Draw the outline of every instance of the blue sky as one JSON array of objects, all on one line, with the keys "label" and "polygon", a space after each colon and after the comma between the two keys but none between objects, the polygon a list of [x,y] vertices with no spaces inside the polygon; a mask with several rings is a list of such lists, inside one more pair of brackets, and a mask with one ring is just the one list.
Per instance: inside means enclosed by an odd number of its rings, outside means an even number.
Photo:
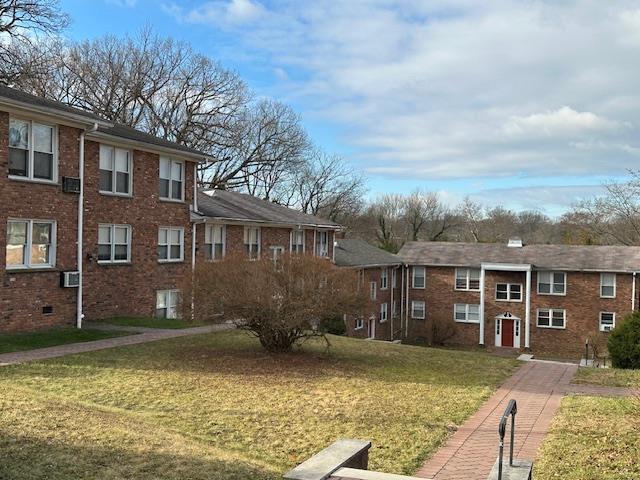
[{"label": "blue sky", "polygon": [[573,203],[601,192],[603,182],[623,178],[628,169],[637,169],[640,157],[639,116],[640,5],[636,1],[566,0],[355,0],[340,2],[332,0],[188,0],[62,0],[62,7],[73,17],[69,37],[83,39],[106,34],[133,34],[144,26],[151,26],[157,33],[190,42],[194,48],[238,72],[258,95],[273,97],[291,104],[300,114],[314,141],[329,151],[340,153],[367,177],[370,197],[382,192],[407,192],[419,188],[437,191],[452,205],[466,196],[490,206],[501,204],[514,209],[535,209],[558,216]]}]

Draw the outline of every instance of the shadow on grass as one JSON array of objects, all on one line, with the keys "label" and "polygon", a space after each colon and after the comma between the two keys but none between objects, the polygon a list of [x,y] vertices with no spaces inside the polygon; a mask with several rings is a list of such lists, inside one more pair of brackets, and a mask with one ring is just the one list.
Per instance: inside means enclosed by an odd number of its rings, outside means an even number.
[{"label": "shadow on grass", "polygon": [[197,457],[193,455],[160,453],[154,451],[134,452],[124,449],[105,446],[74,445],[55,441],[45,441],[28,437],[14,437],[3,435],[0,438],[0,450],[2,454],[0,465],[0,479],[23,480],[60,480],[93,478],[107,480],[123,479],[152,480],[160,479],[165,480],[243,480],[247,479],[268,480],[277,478],[276,474],[236,460],[222,460],[201,455]]}]

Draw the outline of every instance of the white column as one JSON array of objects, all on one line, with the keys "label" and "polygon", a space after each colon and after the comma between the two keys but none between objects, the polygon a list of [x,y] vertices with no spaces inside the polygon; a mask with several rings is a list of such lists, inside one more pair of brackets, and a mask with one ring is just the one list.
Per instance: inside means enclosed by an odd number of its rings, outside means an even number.
[{"label": "white column", "polygon": [[531,267],[526,272],[526,293],[525,316],[525,336],[524,347],[529,349],[530,345],[530,322],[531,300]]},{"label": "white column", "polygon": [[484,345],[485,316],[484,312],[485,296],[485,270],[484,266],[481,266],[480,283],[480,312],[479,344]]}]

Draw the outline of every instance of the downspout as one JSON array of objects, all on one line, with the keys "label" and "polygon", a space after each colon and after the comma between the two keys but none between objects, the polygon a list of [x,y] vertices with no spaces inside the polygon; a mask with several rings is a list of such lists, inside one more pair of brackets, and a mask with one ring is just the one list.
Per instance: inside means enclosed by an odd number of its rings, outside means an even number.
[{"label": "downspout", "polygon": [[529,268],[526,273],[526,294],[525,317],[525,338],[524,347],[528,349],[530,346],[530,335],[531,313],[531,268]]},{"label": "downspout", "polygon": [[395,272],[395,266],[391,272],[391,289],[390,300],[391,306],[390,304],[391,314],[391,320],[390,327],[391,325],[390,334],[390,341],[394,341],[394,319],[395,313],[393,308],[394,304],[394,289],[393,280]]},{"label": "downspout", "polygon": [[479,344],[484,346],[485,316],[484,312],[485,302],[485,269],[484,265],[481,266],[480,285],[480,313],[479,336]]},{"label": "downspout", "polygon": [[634,271],[632,275],[632,303],[632,314],[635,310],[636,290],[636,273],[638,273]]},{"label": "downspout", "polygon": [[406,271],[406,280],[405,284],[406,296],[405,300],[406,304],[405,315],[405,338],[409,338],[409,268],[408,264],[405,265]]},{"label": "downspout", "polygon": [[90,129],[86,129],[80,133],[79,146],[79,177],[80,189],[78,201],[77,239],[77,260],[78,278],[76,320],[76,328],[81,329],[84,316],[83,309],[83,248],[84,200],[84,178],[85,156],[85,133],[98,131],[98,124],[94,123]]},{"label": "downspout", "polygon": [[197,179],[197,163],[195,163],[194,166],[194,177],[193,198],[193,211],[196,212],[198,211],[198,205],[197,196],[198,192]]},{"label": "downspout", "polygon": [[405,310],[404,307],[403,295],[404,289],[404,274],[402,265],[399,266],[400,284],[401,282],[400,289],[400,302],[399,300],[400,306],[400,340],[402,340],[403,325],[404,315]]},{"label": "downspout", "polygon": [[195,309],[194,290],[195,278],[196,256],[196,244],[197,224],[194,222],[192,225],[192,257],[191,266],[192,270],[191,275],[191,311],[191,320],[194,321],[195,319]]}]

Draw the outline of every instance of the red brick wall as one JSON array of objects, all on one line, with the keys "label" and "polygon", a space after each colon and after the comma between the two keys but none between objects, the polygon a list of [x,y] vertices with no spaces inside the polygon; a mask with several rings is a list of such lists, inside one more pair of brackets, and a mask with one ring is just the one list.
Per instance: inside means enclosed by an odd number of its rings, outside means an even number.
[{"label": "red brick wall", "polygon": [[[382,269],[378,267],[374,267],[361,270],[362,287],[368,292],[370,292],[370,282],[376,282],[376,300],[370,302],[366,309],[362,312],[363,324],[363,329],[356,329],[356,317],[347,317],[347,335],[358,338],[368,338],[370,330],[370,323],[375,322],[375,339],[388,341],[401,338],[401,291],[402,273],[399,267],[397,271],[397,279],[396,288],[392,290],[392,267],[388,268],[388,289],[381,289],[381,279]],[[387,303],[387,321],[383,322],[380,321],[380,312],[382,303]],[[396,305],[396,318],[392,320],[392,295]],[[392,323],[394,335],[392,339]]]},{"label": "red brick wall", "polygon": [[[103,195],[98,192],[99,144],[91,141],[85,141],[84,277],[84,301],[86,320],[97,319],[117,315],[152,315],[155,310],[155,290],[177,288],[191,265],[191,227],[189,219],[189,208],[193,195],[193,164],[187,161],[185,171],[185,203],[163,202],[158,197],[158,182],[159,170],[158,155],[140,151],[133,151],[133,199]],[[0,238],[0,284],[0,330],[5,331],[34,329],[56,325],[72,325],[75,319],[77,289],[60,287],[60,271],[77,270],[77,218],[78,194],[62,193],[61,186],[8,180],[8,114],[0,111]],[[32,219],[55,220],[57,224],[56,268],[48,272],[35,271],[7,272],[5,266],[6,230],[9,217]],[[128,224],[132,226],[132,263],[127,265],[107,266],[97,264],[97,235],[99,223]],[[58,176],[60,184],[63,176],[78,176],[80,129],[58,126]],[[157,238],[159,226],[183,226],[185,233],[184,262],[177,264],[158,264],[157,259]],[[53,315],[42,315],[42,306],[53,306]]]},{"label": "red brick wall", "polygon": [[[579,357],[583,352],[585,338],[592,332],[604,340],[608,334],[599,332],[599,312],[615,312],[617,322],[631,311],[632,274],[617,274],[616,299],[600,298],[600,273],[567,272],[567,291],[565,296],[537,295],[537,272],[532,272],[531,287],[531,298],[530,347],[533,352],[567,358]],[[427,267],[426,272],[426,286],[424,290],[409,288],[409,311],[412,299],[426,301],[426,320],[416,320],[409,318],[409,341],[433,342],[433,324],[448,326],[452,331],[451,336],[445,342],[449,344],[478,345],[479,325],[454,322],[454,303],[480,304],[480,292],[455,290],[455,267]],[[491,347],[495,345],[495,317],[507,311],[522,319],[520,339],[523,348],[525,339],[525,302],[526,274],[522,272],[509,272],[487,271],[485,278],[485,345]],[[566,310],[566,329],[537,328],[536,324],[537,308],[557,308]],[[508,302],[495,300],[496,283],[522,283],[523,302]]]},{"label": "red brick wall", "polygon": [[[91,319],[122,315],[140,315],[149,316],[155,314],[156,290],[178,289],[191,268],[192,242],[191,238],[190,207],[193,200],[193,164],[188,162],[185,166],[185,202],[164,201],[159,198],[158,184],[159,172],[159,154],[133,150],[133,197],[122,197],[99,194],[99,142],[87,141],[85,147],[85,232],[84,236],[85,270],[85,292],[84,301],[86,318]],[[98,227],[100,223],[132,225],[131,264],[113,265],[97,264]],[[184,261],[177,263],[159,263],[157,255],[158,231],[159,226],[180,227],[184,228]]]},{"label": "red brick wall", "polygon": [[[0,331],[10,331],[41,328],[74,322],[76,289],[64,289],[60,287],[60,271],[76,269],[77,214],[77,194],[62,193],[60,185],[41,184],[8,179],[8,135],[9,113],[0,112],[0,302]],[[57,233],[56,267],[47,272],[16,271],[6,271],[5,259],[7,218],[55,220]],[[59,159],[58,176],[78,176],[79,130],[61,125],[58,129]],[[47,316],[42,313],[43,306],[53,306],[53,313]]]}]

